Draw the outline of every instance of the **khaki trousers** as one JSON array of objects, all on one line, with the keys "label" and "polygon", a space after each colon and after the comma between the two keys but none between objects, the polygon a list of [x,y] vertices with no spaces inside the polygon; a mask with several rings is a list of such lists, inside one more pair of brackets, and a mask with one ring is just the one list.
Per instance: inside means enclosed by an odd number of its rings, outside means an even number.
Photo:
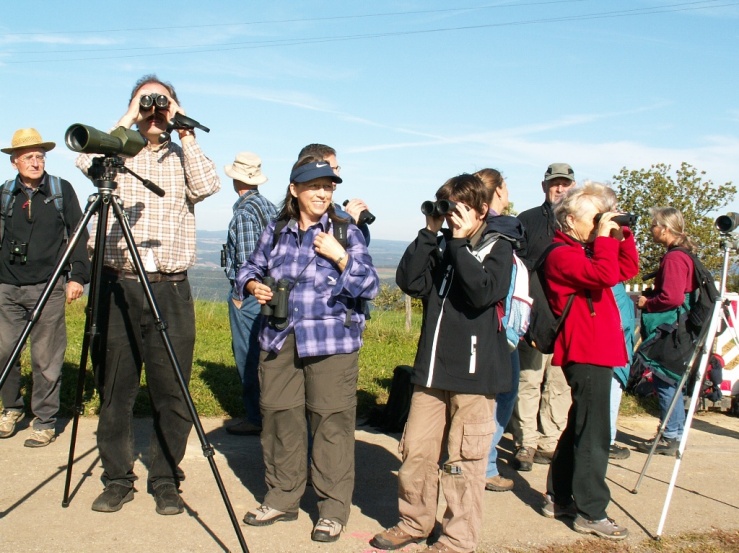
[{"label": "khaki trousers", "polygon": [[[399,495],[400,529],[415,537],[427,537],[435,525],[440,481],[447,505],[442,521],[442,534],[439,541],[462,553],[475,552],[480,533],[487,458],[494,429],[495,402],[492,396],[463,394],[416,386],[414,390],[409,417],[399,447],[403,462],[399,472]],[[443,460],[443,470],[438,470]]]},{"label": "khaki trousers", "polygon": [[552,355],[544,355],[524,342],[519,345],[520,367],[518,399],[510,422],[516,448],[523,446],[550,452],[554,451],[560,436],[567,424],[568,413],[571,403],[570,389],[561,367],[551,365]]}]

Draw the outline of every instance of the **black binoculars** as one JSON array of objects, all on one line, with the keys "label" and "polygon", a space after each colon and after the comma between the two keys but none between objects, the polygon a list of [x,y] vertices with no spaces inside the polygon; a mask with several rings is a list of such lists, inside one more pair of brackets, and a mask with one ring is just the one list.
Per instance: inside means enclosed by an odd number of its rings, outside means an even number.
[{"label": "black binoculars", "polygon": [[148,110],[152,108],[159,109],[167,109],[169,106],[169,98],[161,94],[152,93],[152,94],[141,95],[139,100],[140,108],[144,110]]},{"label": "black binoculars", "polygon": [[442,199],[435,201],[426,201],[421,204],[421,210],[424,215],[435,217],[445,216],[456,209],[456,203],[447,199]]},{"label": "black binoculars", "polygon": [[[632,213],[625,213],[614,216],[611,220],[616,223],[623,227],[624,226],[631,227],[635,226],[638,216]],[[602,217],[603,213],[597,213],[594,219],[594,223],[597,225]]]},{"label": "black binoculars", "polygon": [[268,323],[272,327],[278,330],[282,330],[288,326],[288,301],[290,289],[290,281],[287,279],[280,279],[276,281],[273,277],[267,276],[263,278],[262,283],[268,286],[272,292],[272,298],[266,303],[262,305],[260,310],[261,314],[269,317]]},{"label": "black binoculars", "polygon": [[21,264],[25,264],[27,262],[28,248],[28,243],[18,242],[10,239],[10,264],[15,263],[17,257]]},{"label": "black binoculars", "polygon": [[[365,224],[370,225],[375,221],[376,217],[372,213],[365,209],[365,210],[361,211],[358,218],[356,222],[357,225],[361,225]],[[349,200],[345,200],[342,205],[345,207],[348,204]]]}]

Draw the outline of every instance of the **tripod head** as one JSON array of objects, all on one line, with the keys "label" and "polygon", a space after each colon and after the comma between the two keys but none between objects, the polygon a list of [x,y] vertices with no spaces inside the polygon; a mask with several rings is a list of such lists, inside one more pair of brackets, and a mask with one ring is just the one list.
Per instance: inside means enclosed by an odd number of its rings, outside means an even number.
[{"label": "tripod head", "polygon": [[142,177],[124,165],[123,159],[118,155],[107,154],[102,157],[96,157],[92,159],[92,166],[88,169],[88,174],[93,181],[94,185],[102,190],[110,191],[117,188],[117,184],[115,180],[116,175],[120,172],[127,173],[133,176],[137,179],[148,189],[160,197],[165,197],[165,191],[148,179]]}]

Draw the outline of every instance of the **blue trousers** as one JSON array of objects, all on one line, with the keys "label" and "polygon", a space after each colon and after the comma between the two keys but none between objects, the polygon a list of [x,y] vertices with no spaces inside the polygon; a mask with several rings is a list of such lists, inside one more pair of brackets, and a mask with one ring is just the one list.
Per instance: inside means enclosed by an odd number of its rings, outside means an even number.
[{"label": "blue trousers", "polygon": [[258,375],[259,353],[258,337],[260,329],[260,306],[255,297],[249,294],[245,299],[239,309],[235,306],[229,293],[228,301],[229,317],[232,339],[232,348],[237,370],[242,384],[242,399],[245,411],[245,417],[250,423],[261,427],[262,421],[259,405],[260,392]]},{"label": "blue trousers", "polygon": [[496,477],[499,473],[497,466],[497,446],[500,441],[513,412],[518,394],[518,390],[520,370],[520,366],[518,350],[514,350],[511,354],[512,377],[513,387],[510,392],[496,394],[495,429],[489,454],[486,472],[486,478]]},{"label": "blue trousers", "polygon": [[677,383],[669,383],[659,378],[656,374],[653,381],[657,393],[660,410],[660,419],[663,420],[675,395],[678,394],[679,399],[670,417],[666,423],[663,435],[664,438],[674,439],[678,439],[682,438],[686,416],[685,412],[682,389],[678,389]]}]

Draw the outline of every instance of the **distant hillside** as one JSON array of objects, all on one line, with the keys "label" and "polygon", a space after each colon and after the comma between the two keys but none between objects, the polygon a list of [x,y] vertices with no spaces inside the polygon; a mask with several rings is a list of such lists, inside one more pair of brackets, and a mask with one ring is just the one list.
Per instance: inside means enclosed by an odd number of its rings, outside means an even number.
[{"label": "distant hillside", "polygon": [[[228,292],[229,284],[220,265],[220,253],[226,238],[227,231],[211,231],[197,230],[197,261],[195,267],[189,271],[190,279],[195,299],[213,301],[224,301]],[[369,250],[381,280],[390,282],[394,280],[395,270],[402,255],[409,243],[402,241],[372,239],[370,243]]]}]

